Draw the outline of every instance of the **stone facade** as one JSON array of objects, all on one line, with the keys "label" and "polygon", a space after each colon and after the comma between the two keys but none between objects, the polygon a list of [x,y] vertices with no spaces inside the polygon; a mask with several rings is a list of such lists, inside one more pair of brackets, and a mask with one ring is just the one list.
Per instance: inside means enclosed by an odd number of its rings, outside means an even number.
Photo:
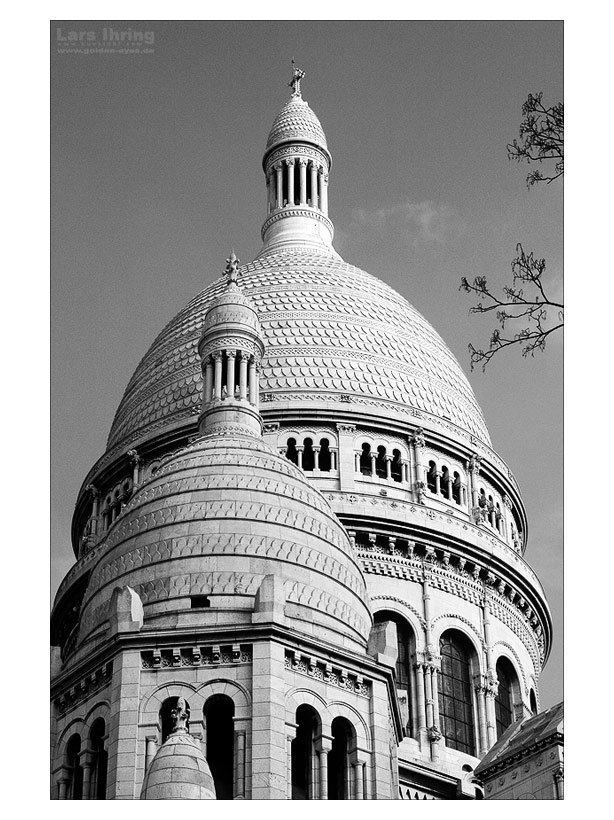
[{"label": "stone facade", "polygon": [[84,479],[72,521],[76,563],[59,587],[52,616],[52,797],[71,799],[137,799],[156,752],[168,738],[170,711],[182,697],[189,707],[189,733],[200,745],[221,799],[465,799],[483,796],[475,767],[511,723],[539,711],[539,675],[551,646],[551,620],[541,585],[524,559],[528,523],[517,483],[501,457],[492,450],[484,418],[462,369],[430,324],[386,284],[344,262],[333,248],[327,196],[331,158],[321,125],[301,95],[295,73],[294,94],[275,121],[263,158],[267,195],[262,251],[247,266],[230,256],[225,276],[203,291],[163,330],[139,365],[116,412],[106,451]]}]

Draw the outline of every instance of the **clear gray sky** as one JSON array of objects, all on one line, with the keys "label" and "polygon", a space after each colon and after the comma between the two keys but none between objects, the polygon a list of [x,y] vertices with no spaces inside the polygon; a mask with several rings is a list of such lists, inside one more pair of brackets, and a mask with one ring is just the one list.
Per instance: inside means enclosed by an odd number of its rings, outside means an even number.
[{"label": "clear gray sky", "polygon": [[[543,90],[548,105],[563,99],[563,24],[558,22],[260,21],[241,22],[71,21],[51,25],[52,147],[52,481],[51,485],[52,593],[73,561],[69,534],[74,498],[87,471],[103,451],[113,416],[131,374],[158,332],[195,294],[220,275],[231,247],[245,263],[258,252],[266,199],[261,160],[270,124],[289,96],[290,58],[306,71],[302,94],[321,120],[333,158],[329,199],[338,250],[346,260],[389,282],[433,323],[468,372],[468,342],[487,347],[492,320],[468,315],[471,297],[458,291],[460,276],[486,275],[494,286],[507,282],[517,241],[547,260],[547,280],[558,297],[562,291],[562,184],[525,188],[526,167],[507,161],[506,145],[517,133],[526,94]],[[517,350],[504,352],[486,370],[469,374],[496,448],[520,482],[529,518],[528,559],[545,585],[555,624],[554,650],[540,682],[543,708],[562,700],[562,339],[552,339],[545,353],[525,361]],[[154,32],[153,54],[59,54],[56,29],[92,31],[101,39],[104,26]]]}]

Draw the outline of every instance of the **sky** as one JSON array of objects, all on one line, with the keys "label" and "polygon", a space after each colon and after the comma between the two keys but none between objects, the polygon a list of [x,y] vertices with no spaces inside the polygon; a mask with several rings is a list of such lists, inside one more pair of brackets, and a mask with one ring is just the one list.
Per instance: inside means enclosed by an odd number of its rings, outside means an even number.
[{"label": "sky", "polygon": [[[335,225],[335,247],[345,260],[381,278],[407,298],[441,334],[468,375],[487,422],[493,444],[518,479],[530,522],[526,557],[544,585],[553,616],[554,646],[540,683],[542,709],[563,700],[562,552],[563,548],[562,337],[551,338],[545,352],[524,360],[517,349],[503,352],[485,370],[469,372],[468,342],[487,347],[493,319],[468,315],[472,297],[459,291],[460,278],[484,275],[496,290],[508,281],[517,242],[547,260],[546,281],[556,299],[562,296],[563,191],[561,181],[526,189],[527,166],[508,161],[506,146],[517,134],[527,93],[542,91],[547,105],[563,100],[563,24],[559,22],[315,21],[155,21],[54,21],[51,36],[51,594],[73,562],[69,525],[77,493],[89,468],[104,451],[107,435],[127,382],[158,332],[188,301],[222,273],[230,248],[246,263],[258,253],[267,200],[261,162],[269,127],[288,98],[292,56],[306,73],[301,90],[322,123],[333,158],[329,187],[329,213]],[[101,40],[104,28],[153,32],[152,54],[62,53],[68,31],[93,31]]]}]

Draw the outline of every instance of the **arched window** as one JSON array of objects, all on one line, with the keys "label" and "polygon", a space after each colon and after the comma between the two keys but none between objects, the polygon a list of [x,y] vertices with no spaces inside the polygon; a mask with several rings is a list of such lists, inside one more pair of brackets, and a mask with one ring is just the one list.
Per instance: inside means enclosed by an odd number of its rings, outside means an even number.
[{"label": "arched window", "polygon": [[318,462],[319,470],[322,471],[331,471],[331,454],[329,440],[325,438],[320,440],[320,450]]},{"label": "arched window", "polygon": [[535,692],[532,688],[530,691],[530,708],[533,715],[537,715],[538,711],[537,702]]},{"label": "arched window", "polygon": [[[159,716],[162,737],[161,738],[161,744],[163,744],[173,730],[175,725],[172,715],[172,710],[176,708],[179,697],[169,697],[163,701],[160,709]],[[189,705],[186,700],[186,708],[189,714]],[[189,720],[186,723],[186,727],[189,731]]]},{"label": "arched window", "polygon": [[89,744],[92,751],[91,766],[91,776],[89,792],[89,799],[100,800],[106,800],[107,770],[108,753],[104,745],[106,737],[106,728],[104,718],[97,718],[94,722],[91,729],[89,739]]},{"label": "arched window", "polygon": [[455,502],[460,505],[461,503],[461,483],[460,476],[458,472],[454,472],[454,477],[452,485],[452,497]]},{"label": "arched window", "polygon": [[439,678],[439,708],[442,732],[447,746],[472,755],[476,754],[474,713],[471,683],[471,658],[473,651],[469,642],[463,635],[454,631],[450,631],[443,634],[440,640],[441,672]]},{"label": "arched window", "polygon": [[314,709],[307,705],[300,705],[297,710],[295,718],[297,726],[295,738],[291,741],[292,800],[316,799],[314,775],[315,765],[315,740],[319,733],[319,719]]},{"label": "arched window", "polygon": [[398,482],[402,482],[402,460],[400,451],[397,449],[393,449],[393,457],[391,465],[391,477],[394,481]]},{"label": "arched window", "polygon": [[298,452],[296,448],[296,438],[289,438],[287,444],[286,457],[292,462],[298,466]]},{"label": "arched window", "polygon": [[380,444],[377,449],[377,456],[375,465],[376,471],[376,475],[380,478],[386,478],[387,474],[386,463],[386,448]]},{"label": "arched window", "polygon": [[375,613],[374,620],[375,624],[391,621],[396,624],[397,638],[397,660],[395,669],[397,689],[403,693],[407,707],[407,720],[405,729],[407,736],[412,736],[412,692],[414,685],[414,681],[411,666],[411,658],[415,648],[415,639],[411,627],[403,617],[394,611],[384,610]]},{"label": "arched window", "polygon": [[315,465],[315,461],[313,447],[313,440],[310,438],[305,438],[304,443],[304,449],[302,459],[302,467],[304,471],[313,471]]},{"label": "arched window", "polygon": [[432,493],[436,493],[436,465],[434,461],[429,461],[429,469],[427,473],[427,487]]},{"label": "arched window", "polygon": [[371,448],[370,444],[366,442],[362,444],[362,452],[360,458],[360,470],[361,474],[368,475],[372,475],[372,469]]},{"label": "arched window", "polygon": [[505,658],[500,658],[497,662],[496,667],[496,671],[498,683],[498,692],[495,698],[495,712],[497,732],[497,736],[500,737],[508,726],[514,721],[514,689],[516,688],[517,680],[515,672],[511,663]]},{"label": "arched window", "polygon": [[83,769],[80,763],[81,739],[78,734],[73,734],[66,745],[65,759],[69,779],[66,786],[66,799],[71,800],[81,800],[83,797]]},{"label": "arched window", "polygon": [[337,717],[331,723],[332,747],[328,757],[328,799],[350,800],[350,779],[351,775],[350,756],[350,749],[353,732],[351,725],[345,718]]},{"label": "arched window", "polygon": [[214,782],[217,799],[233,799],[234,745],[234,703],[230,697],[220,694],[209,697],[204,706],[204,713],[206,729],[207,751],[206,755]]}]

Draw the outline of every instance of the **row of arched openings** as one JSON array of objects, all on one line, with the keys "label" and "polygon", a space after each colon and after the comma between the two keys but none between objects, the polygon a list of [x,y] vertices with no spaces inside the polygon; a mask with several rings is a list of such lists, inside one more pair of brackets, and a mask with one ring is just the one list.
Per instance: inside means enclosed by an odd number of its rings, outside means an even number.
[{"label": "row of arched openings", "polygon": [[79,733],[72,734],[67,743],[64,758],[64,766],[65,776],[60,785],[60,798],[71,800],[106,800],[108,754],[105,746],[106,730],[104,718],[97,718],[93,723],[88,736],[84,741]]},{"label": "row of arched openings", "polygon": [[402,457],[399,449],[393,449],[391,456],[387,453],[387,448],[383,445],[379,445],[376,450],[372,450],[371,444],[365,441],[361,447],[359,462],[359,469],[361,474],[384,479],[390,479],[400,483],[403,479]]},{"label": "row of arched openings", "polygon": [[306,437],[301,445],[297,445],[297,439],[292,437],[288,439],[285,455],[288,459],[305,471],[319,470],[322,472],[329,472],[335,468],[333,464],[333,454],[331,450],[329,438],[321,438],[317,445],[311,437]]},{"label": "row of arched openings", "polygon": [[[351,755],[354,749],[356,737],[354,729],[348,720],[342,717],[334,718],[331,725],[331,733],[332,737],[330,750],[322,747],[320,718],[314,708],[305,704],[298,707],[296,714],[296,734],[291,744],[291,796],[293,800],[305,800],[322,798],[344,800],[350,799],[352,795],[352,774]],[[323,766],[321,756],[326,755],[326,762]]]},{"label": "row of arched openings", "polygon": [[[477,719],[477,706],[474,680],[478,674],[479,668],[476,653],[469,639],[457,630],[447,630],[440,638],[439,649],[441,660],[441,667],[437,676],[439,717],[441,731],[447,747],[475,756],[478,748]],[[415,738],[418,732],[416,671],[412,666],[412,657],[416,650],[415,635],[408,621],[396,612],[383,610],[374,615],[375,623],[394,622],[397,630],[397,651],[396,674],[397,688],[406,702],[406,735]],[[521,702],[520,685],[512,663],[506,657],[500,657],[496,664],[496,673],[499,686],[495,701],[495,712],[497,736],[501,736],[507,727],[516,719],[515,705]],[[530,691],[530,709],[536,715],[537,707],[535,693]]]},{"label": "row of arched openings", "polygon": [[462,491],[462,484],[460,474],[456,471],[452,474],[446,465],[442,467],[441,473],[438,472],[436,463],[432,459],[429,463],[429,469],[426,475],[427,483],[427,489],[434,494],[440,494],[445,498],[459,505],[463,504]]}]

